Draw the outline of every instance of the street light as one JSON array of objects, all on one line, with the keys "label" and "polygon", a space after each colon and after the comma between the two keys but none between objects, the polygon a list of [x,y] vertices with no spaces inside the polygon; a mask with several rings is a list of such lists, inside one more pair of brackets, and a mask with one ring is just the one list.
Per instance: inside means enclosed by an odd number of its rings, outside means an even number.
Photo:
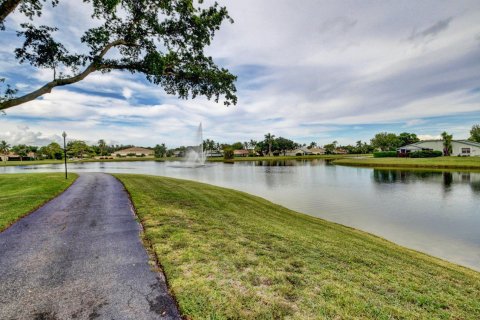
[{"label": "street light", "polygon": [[67,162],[66,145],[66,137],[67,135],[65,131],[62,134],[62,135],[64,142],[64,157],[65,173],[65,179],[68,179],[67,170]]}]

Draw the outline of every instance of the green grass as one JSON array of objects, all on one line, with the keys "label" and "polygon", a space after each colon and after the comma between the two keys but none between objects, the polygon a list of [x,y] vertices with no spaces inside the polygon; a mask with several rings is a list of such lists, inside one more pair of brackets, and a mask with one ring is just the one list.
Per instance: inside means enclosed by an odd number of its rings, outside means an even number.
[{"label": "green grass", "polygon": [[116,174],[130,193],[138,214],[145,228],[144,237],[152,247],[166,275],[170,288],[177,300],[183,315],[190,319],[276,319],[280,318],[301,319],[480,319],[480,273],[407,249],[366,233],[292,211],[258,197],[232,190],[189,181],[160,177]]},{"label": "green grass", "polygon": [[422,168],[445,169],[471,169],[476,170],[480,169],[480,157],[455,157],[424,158],[352,158],[335,160],[333,164],[353,166],[374,167],[406,168]]},{"label": "green grass", "polygon": [[62,173],[42,173],[40,174],[4,174],[0,175],[0,230],[1,232],[17,220],[37,208],[63,191],[76,179],[77,175],[71,173],[67,181]]},{"label": "green grass", "polygon": [[0,167],[5,166],[20,166],[33,165],[52,164],[62,164],[65,162],[62,160],[53,160],[50,159],[46,160],[41,160],[25,161],[27,160],[21,161],[14,161],[0,162]]}]

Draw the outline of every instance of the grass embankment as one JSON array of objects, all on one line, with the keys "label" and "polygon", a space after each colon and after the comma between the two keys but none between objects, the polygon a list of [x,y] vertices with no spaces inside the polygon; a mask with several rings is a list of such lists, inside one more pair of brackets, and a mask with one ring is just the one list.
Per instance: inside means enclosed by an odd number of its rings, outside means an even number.
[{"label": "grass embankment", "polygon": [[19,166],[34,165],[53,164],[62,164],[65,162],[62,160],[53,160],[50,159],[46,160],[37,160],[27,161],[28,160],[21,161],[14,161],[0,162],[0,167],[5,166]]},{"label": "grass embankment", "polygon": [[421,168],[444,169],[465,169],[480,170],[480,157],[455,157],[424,158],[352,158],[335,160],[333,164],[353,166],[372,167],[406,168]]},{"label": "grass embankment", "polygon": [[72,184],[77,177],[76,174],[70,173],[67,181],[62,173],[42,173],[40,174],[6,174],[0,175],[0,231],[4,230],[18,219],[32,211],[59,194]]},{"label": "grass embankment", "polygon": [[118,178],[123,182],[130,193],[139,216],[145,228],[145,238],[152,246],[161,264],[184,316],[195,319],[268,319],[288,317],[294,319],[480,319],[480,273],[404,248],[366,233],[292,211],[263,199],[240,192],[199,183],[162,177],[117,174]]},{"label": "grass embankment", "polygon": [[[357,157],[360,155],[312,155],[310,156],[274,156],[252,157],[235,157],[234,159],[226,160],[222,157],[214,158],[208,158],[207,161],[212,162],[225,162],[225,161],[229,162],[250,161],[270,161],[293,160],[305,160],[322,159],[329,160],[336,159],[340,159],[353,157]],[[371,155],[363,155],[367,157],[371,157]]]}]

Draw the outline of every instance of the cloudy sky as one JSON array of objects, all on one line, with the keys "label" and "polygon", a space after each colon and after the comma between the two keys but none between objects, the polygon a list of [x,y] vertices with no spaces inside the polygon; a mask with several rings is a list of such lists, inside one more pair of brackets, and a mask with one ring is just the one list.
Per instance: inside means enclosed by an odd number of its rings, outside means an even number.
[{"label": "cloudy sky", "polygon": [[[162,89],[145,81],[143,77],[117,72],[90,75],[85,81],[71,86],[55,89],[41,99],[7,110],[6,115],[0,115],[0,139],[6,139],[10,144],[22,143],[43,145],[58,139],[64,129],[71,138],[94,142],[102,138],[108,142],[149,146],[164,142],[171,147],[190,143],[199,122],[203,123],[204,137],[223,142],[261,140],[266,132],[307,143],[314,140],[321,145],[336,140],[343,144],[367,141],[377,132],[414,132],[423,138],[437,137],[444,130],[452,133],[456,139],[466,138],[472,125],[480,122],[480,1],[384,1],[252,0],[218,1],[227,6],[235,24],[225,23],[208,50],[218,64],[228,68],[238,76],[238,104],[229,108],[204,99],[185,101],[166,95]],[[15,35],[16,26],[24,19],[20,14],[8,18],[7,30],[0,33],[0,75],[26,93],[52,79],[51,71],[34,69],[16,62],[12,53],[19,41]],[[66,31],[54,35],[66,42],[69,48],[81,48],[78,38],[91,24],[89,7],[73,0],[65,0],[55,9],[48,11],[34,22],[60,26]]]}]

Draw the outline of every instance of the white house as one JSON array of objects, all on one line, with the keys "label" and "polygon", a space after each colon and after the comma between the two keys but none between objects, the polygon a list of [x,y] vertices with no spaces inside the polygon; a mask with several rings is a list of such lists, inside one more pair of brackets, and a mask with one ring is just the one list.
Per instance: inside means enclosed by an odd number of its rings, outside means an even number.
[{"label": "white house", "polygon": [[143,148],[137,147],[134,147],[125,149],[117,151],[116,151],[112,154],[118,155],[122,157],[131,156],[141,156],[143,155],[147,157],[153,157],[154,155],[154,150]]},{"label": "white house", "polygon": [[[478,143],[466,140],[452,140],[452,156],[480,156],[480,143]],[[443,140],[426,140],[397,148],[397,152],[403,154],[407,154],[414,151],[430,150],[441,151],[443,152],[444,147],[443,144]]]}]

